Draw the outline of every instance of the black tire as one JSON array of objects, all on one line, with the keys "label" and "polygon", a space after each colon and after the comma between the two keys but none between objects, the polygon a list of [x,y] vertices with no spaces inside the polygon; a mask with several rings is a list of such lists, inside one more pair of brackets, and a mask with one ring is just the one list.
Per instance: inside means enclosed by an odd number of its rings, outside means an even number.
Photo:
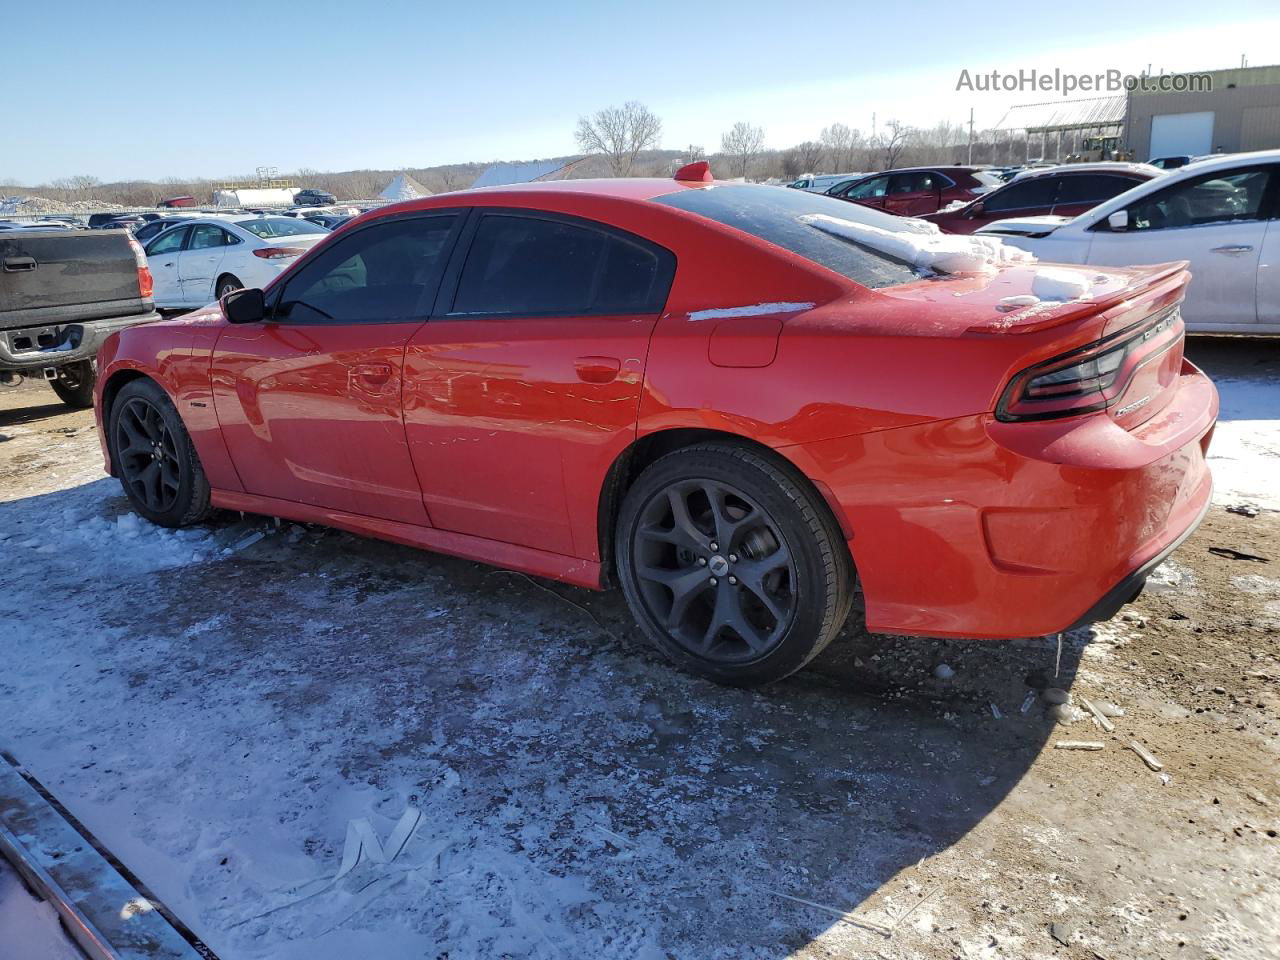
[{"label": "black tire", "polygon": [[137,379],[126,384],[117,395],[110,409],[108,428],[108,441],[112,462],[126,495],[137,512],[152,522],[167,527],[183,527],[203,520],[210,512],[210,488],[195,448],[177,410],[163,389],[151,379]]},{"label": "black tire", "polygon": [[243,288],[243,284],[236,276],[227,274],[219,277],[215,285],[215,299],[219,300],[228,293],[238,290]]},{"label": "black tire", "polygon": [[684,669],[722,684],[753,687],[782,679],[804,666],[834,638],[848,617],[853,597],[854,571],[844,540],[826,504],[793,467],[748,447],[708,442],[680,449],[655,461],[642,472],[624,498],[617,525],[616,564],[623,591],[634,616],[659,649]]},{"label": "black tire", "polygon": [[76,408],[91,408],[93,404],[96,372],[92,361],[87,360],[58,367],[57,378],[48,382],[57,396],[67,405]]}]

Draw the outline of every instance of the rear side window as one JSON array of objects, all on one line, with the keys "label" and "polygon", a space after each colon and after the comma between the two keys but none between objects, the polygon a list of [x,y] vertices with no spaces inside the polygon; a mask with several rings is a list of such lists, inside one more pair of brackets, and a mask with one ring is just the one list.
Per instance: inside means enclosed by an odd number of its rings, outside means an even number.
[{"label": "rear side window", "polygon": [[280,237],[323,234],[328,232],[327,228],[307,221],[294,218],[278,217],[274,218],[261,218],[236,222],[238,226],[264,239],[270,239]]},{"label": "rear side window", "polygon": [[198,224],[192,227],[192,232],[188,249],[194,250],[221,247],[235,242],[230,233],[215,225],[209,224]]},{"label": "rear side window", "polygon": [[984,211],[992,213],[1011,210],[1052,206],[1058,191],[1059,177],[1039,177],[1020,181],[1016,181],[987,195],[982,202]]},{"label": "rear side window", "polygon": [[1109,175],[1096,175],[1082,174],[1063,177],[1056,203],[1060,204],[1097,203],[1111,198],[1137,185],[1140,181],[1128,178]]},{"label": "rear side window", "polygon": [[392,221],[363,228],[320,253],[290,280],[275,310],[275,319],[291,323],[340,322],[396,322],[426,317],[441,277],[456,216],[450,215]]},{"label": "rear side window", "polygon": [[764,186],[732,185],[706,188],[688,188],[657,198],[655,202],[690,212],[750,234],[816,263],[866,287],[875,288],[911,282],[918,278],[907,264],[867,247],[816,228],[799,218],[807,216],[822,215],[869,225],[892,232],[903,232],[905,220],[892,215],[823,195]]},{"label": "rear side window", "polygon": [[674,268],[674,257],[667,251],[640,239],[556,219],[485,213],[478,224],[458,285],[451,314],[562,315],[656,313],[663,308]]}]

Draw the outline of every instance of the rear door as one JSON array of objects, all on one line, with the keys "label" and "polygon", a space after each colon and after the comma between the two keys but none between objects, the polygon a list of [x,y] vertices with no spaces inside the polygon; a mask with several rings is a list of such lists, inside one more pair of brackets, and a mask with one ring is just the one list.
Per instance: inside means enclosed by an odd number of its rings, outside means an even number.
[{"label": "rear door", "polygon": [[950,181],[936,173],[928,171],[917,171],[894,174],[890,177],[884,207],[885,211],[901,216],[911,216],[935,212],[939,209],[941,192],[944,186],[950,185]]},{"label": "rear door", "polygon": [[1204,174],[1147,195],[1127,207],[1129,226],[1124,231],[1110,231],[1105,220],[1093,227],[1087,263],[1119,266],[1189,260],[1192,277],[1181,313],[1190,330],[1205,331],[1226,327],[1240,328],[1257,323],[1257,295],[1260,258],[1267,227],[1267,211],[1272,208],[1274,193],[1279,185],[1273,164]]},{"label": "rear door", "polygon": [[643,239],[593,221],[530,210],[480,209],[474,211],[433,316],[410,340],[405,358],[405,418],[411,453],[433,526],[459,533],[584,558],[596,557],[595,507],[606,468],[634,438],[649,338],[665,302],[675,267],[673,254]]},{"label": "rear door", "polygon": [[192,306],[201,306],[213,300],[213,285],[228,247],[243,242],[220,225],[212,223],[198,223],[192,226],[184,250],[178,254],[178,271],[181,294],[185,303]]},{"label": "rear door", "polygon": [[157,236],[145,249],[148,262],[154,281],[154,300],[157,306],[167,308],[177,308],[186,304],[180,280],[179,267],[179,258],[191,230],[191,226],[181,226]]},{"label": "rear door", "polygon": [[402,407],[404,346],[428,315],[461,218],[456,212],[431,213],[378,220],[337,240],[290,276],[274,298],[269,321],[226,327],[217,342],[211,369],[215,406],[224,439],[246,492],[360,515],[423,525],[429,523],[406,443]]}]

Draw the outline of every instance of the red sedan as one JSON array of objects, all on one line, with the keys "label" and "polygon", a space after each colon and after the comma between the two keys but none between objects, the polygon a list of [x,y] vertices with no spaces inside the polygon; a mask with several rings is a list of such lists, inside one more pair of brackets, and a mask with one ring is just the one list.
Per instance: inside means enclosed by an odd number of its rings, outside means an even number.
[{"label": "red sedan", "polygon": [[920,216],[948,233],[971,234],[987,223],[1007,218],[1050,215],[1074,217],[1113,197],[1149,180],[1164,174],[1162,170],[1146,164],[1101,162],[1065,165],[1022,173],[1005,185],[968,202]]},{"label": "red sedan", "polygon": [[827,193],[837,198],[901,216],[917,216],[932,213],[959,201],[969,201],[1002,184],[998,176],[981,168],[954,166],[897,169],[838,184]]},{"label": "red sedan", "polygon": [[[97,409],[106,462],[139,513],[164,526],[193,524],[218,507],[324,524],[597,589],[618,583],[645,633],[679,664],[719,681],[751,685],[798,670],[837,634],[860,587],[871,631],[997,638],[1050,634],[1112,614],[1201,519],[1212,486],[1204,457],[1218,408],[1214,385],[1184,358],[1179,306],[1189,276],[1180,264],[1068,274],[1000,255],[999,243],[937,235],[920,241],[919,224],[798,190],[711,182],[703,166],[674,180],[632,179],[539,183],[435,196],[384,207],[353,220],[310,251],[266,290],[245,290],[183,317],[129,329],[109,339],[99,358]],[[991,264],[955,256],[908,267],[903,254],[935,239],[985,250]]]}]

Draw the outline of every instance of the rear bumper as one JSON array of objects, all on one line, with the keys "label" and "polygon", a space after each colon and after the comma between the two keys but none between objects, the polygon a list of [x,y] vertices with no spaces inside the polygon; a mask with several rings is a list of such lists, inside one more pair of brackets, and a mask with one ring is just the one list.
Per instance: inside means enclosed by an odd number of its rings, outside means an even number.
[{"label": "rear bumper", "polygon": [[1175,399],[1140,428],[1125,430],[1104,414],[1035,423],[1000,423],[985,415],[913,426],[782,450],[806,473],[824,484],[852,534],[849,543],[864,593],[868,628],[877,632],[923,635],[1007,638],[1051,634],[1110,616],[1136,593],[1151,570],[1192,533],[1208,509],[1213,484],[1204,459],[1219,406],[1215,387],[1196,367],[1184,362]]},{"label": "rear bumper", "polygon": [[105,340],[119,330],[139,324],[159,320],[159,313],[152,311],[146,313],[75,323],[56,323],[12,329],[0,330],[0,370],[24,372],[65,365],[94,358]]}]

